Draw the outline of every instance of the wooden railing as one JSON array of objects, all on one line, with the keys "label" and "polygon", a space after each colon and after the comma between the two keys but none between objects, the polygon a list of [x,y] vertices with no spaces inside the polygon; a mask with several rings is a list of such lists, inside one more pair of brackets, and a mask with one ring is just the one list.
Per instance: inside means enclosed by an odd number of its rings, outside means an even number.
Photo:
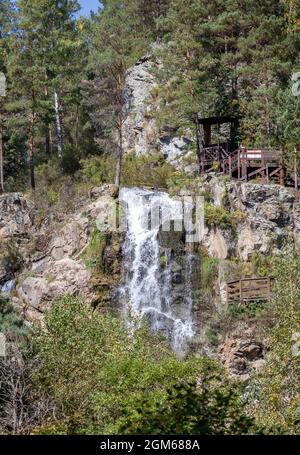
[{"label": "wooden railing", "polygon": [[255,278],[246,278],[230,282],[227,283],[227,303],[241,302],[240,303],[259,300],[264,301],[269,301],[271,297],[273,282],[274,284],[274,279],[271,277],[259,277]]}]

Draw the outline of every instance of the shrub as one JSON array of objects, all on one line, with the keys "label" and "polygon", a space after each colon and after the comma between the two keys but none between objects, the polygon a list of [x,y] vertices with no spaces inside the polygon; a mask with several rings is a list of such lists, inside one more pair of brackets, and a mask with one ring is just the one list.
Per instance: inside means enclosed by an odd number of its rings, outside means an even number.
[{"label": "shrub", "polygon": [[174,171],[174,169],[171,165],[167,163],[165,159],[161,153],[154,153],[149,155],[136,156],[132,154],[127,155],[124,157],[122,183],[125,186],[146,186],[160,188],[167,188],[167,183]]},{"label": "shrub", "polygon": [[0,295],[0,333],[4,333],[9,340],[14,340],[20,337],[23,337],[29,334],[29,329],[25,326],[22,318],[14,312],[14,310],[8,299]]},{"label": "shrub", "polygon": [[214,258],[207,257],[203,257],[202,259],[201,266],[201,286],[204,291],[209,294],[212,294],[218,275],[218,263],[219,263],[218,259]]},{"label": "shrub", "polygon": [[83,254],[82,257],[86,265],[94,274],[101,273],[104,271],[104,254],[107,243],[107,241],[104,234],[95,228],[93,232],[90,240],[88,245]]},{"label": "shrub", "polygon": [[257,418],[258,424],[264,425],[272,431],[281,432],[288,434],[299,434],[300,430],[299,410],[300,402],[300,360],[299,351],[300,305],[300,259],[281,258],[273,270],[276,283],[271,304],[274,326],[268,331],[269,338],[268,342],[269,352],[266,365],[257,378],[254,379],[248,392],[251,401],[249,403],[250,410]]},{"label": "shrub", "polygon": [[264,301],[258,300],[257,301],[249,302],[241,304],[239,303],[241,302],[231,303],[228,307],[228,314],[233,317],[245,316],[249,318],[254,317],[260,316],[264,311],[267,311],[268,307],[268,303]]},{"label": "shrub", "polygon": [[216,226],[222,229],[227,230],[225,229],[230,229],[233,227],[233,223],[232,214],[221,206],[217,206],[211,203],[205,203],[204,206],[204,213],[205,221],[208,226]]},{"label": "shrub", "polygon": [[5,246],[5,250],[1,257],[1,264],[8,274],[14,274],[22,269],[24,262],[24,260],[14,240],[13,239],[8,242],[7,242]]},{"label": "shrub", "polygon": [[125,412],[126,418],[126,423],[122,429],[124,433],[150,435],[209,435],[240,434],[247,433],[251,430],[253,423],[252,419],[246,416],[237,389],[227,383],[221,378],[221,374],[211,365],[203,369],[203,378],[201,385],[188,381],[177,384],[173,384],[169,387],[167,398],[163,401],[154,401],[146,397],[139,403],[138,410],[134,415],[129,411]]},{"label": "shrub", "polygon": [[[58,422],[54,422],[52,428],[56,428],[58,432],[67,432],[97,434],[118,433],[124,421],[123,408],[134,414],[138,403],[146,395],[153,401],[164,401],[167,397],[167,389],[172,380],[196,379],[199,368],[199,361],[193,358],[185,360],[178,360],[161,339],[153,336],[146,327],[142,327],[133,334],[125,328],[122,321],[108,315],[102,315],[77,299],[66,297],[54,304],[45,321],[45,326],[37,333],[35,345],[41,364],[39,372],[36,377],[37,384],[42,385],[43,389],[52,396],[63,411]],[[41,427],[40,432],[44,431]]]}]

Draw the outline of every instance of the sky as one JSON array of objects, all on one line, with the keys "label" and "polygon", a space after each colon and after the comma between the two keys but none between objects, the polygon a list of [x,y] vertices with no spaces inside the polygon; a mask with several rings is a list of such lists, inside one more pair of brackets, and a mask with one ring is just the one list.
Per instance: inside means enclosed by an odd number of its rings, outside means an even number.
[{"label": "sky", "polygon": [[100,5],[100,4],[99,0],[79,0],[79,4],[80,3],[82,7],[81,14],[86,15],[88,15],[89,14],[91,10],[96,12],[98,9]]}]

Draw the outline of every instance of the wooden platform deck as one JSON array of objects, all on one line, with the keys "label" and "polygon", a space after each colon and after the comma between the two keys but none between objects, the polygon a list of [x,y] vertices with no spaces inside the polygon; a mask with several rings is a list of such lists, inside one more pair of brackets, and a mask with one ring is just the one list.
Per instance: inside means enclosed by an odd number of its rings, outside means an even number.
[{"label": "wooden platform deck", "polygon": [[237,150],[231,153],[227,152],[226,148],[221,145],[213,145],[215,146],[204,147],[203,159],[201,168],[205,172],[215,170],[215,165],[219,163],[219,171],[233,178],[243,181],[252,180],[256,178],[261,178],[267,182],[279,183],[283,186],[292,186],[299,190],[300,174],[295,164],[293,169],[286,168],[283,164],[280,151],[264,149],[248,149],[241,147]]},{"label": "wooden platform deck", "polygon": [[270,301],[272,292],[272,288],[275,280],[271,277],[257,277],[255,278],[246,278],[229,282],[227,284],[227,303],[241,303],[255,301]]}]

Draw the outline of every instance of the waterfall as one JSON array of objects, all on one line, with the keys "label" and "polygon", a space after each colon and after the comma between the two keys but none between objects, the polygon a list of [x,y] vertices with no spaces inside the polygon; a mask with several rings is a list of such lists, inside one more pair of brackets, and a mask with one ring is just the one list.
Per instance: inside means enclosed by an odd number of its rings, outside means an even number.
[{"label": "waterfall", "polygon": [[192,254],[187,253],[184,257],[184,290],[179,311],[172,301],[172,251],[169,247],[164,250],[164,264],[161,263],[161,248],[159,242],[159,234],[161,227],[171,221],[183,224],[182,202],[171,199],[167,193],[146,190],[135,188],[123,188],[120,194],[120,200],[125,212],[125,238],[123,247],[124,267],[123,280],[120,290],[120,294],[125,316],[129,313],[142,319],[147,318],[153,330],[163,332],[174,350],[179,354],[184,354],[187,348],[187,344],[193,335],[192,308]]}]

